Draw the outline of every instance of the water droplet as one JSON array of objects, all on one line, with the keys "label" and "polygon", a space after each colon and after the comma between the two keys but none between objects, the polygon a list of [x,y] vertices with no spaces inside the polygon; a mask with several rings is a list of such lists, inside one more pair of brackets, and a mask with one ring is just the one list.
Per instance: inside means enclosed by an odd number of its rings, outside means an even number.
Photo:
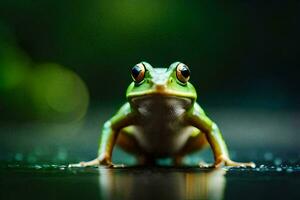
[{"label": "water droplet", "polygon": [[37,165],[32,166],[36,169],[41,169],[43,167],[39,165]]},{"label": "water droplet", "polygon": [[277,167],[278,166],[282,164],[282,159],[278,158],[277,157],[274,161],[274,163]]},{"label": "water droplet", "polygon": [[282,170],[282,168],[278,167],[276,169],[277,172],[281,172]]},{"label": "water droplet", "polygon": [[292,168],[288,168],[286,171],[289,173],[293,172],[293,169]]}]

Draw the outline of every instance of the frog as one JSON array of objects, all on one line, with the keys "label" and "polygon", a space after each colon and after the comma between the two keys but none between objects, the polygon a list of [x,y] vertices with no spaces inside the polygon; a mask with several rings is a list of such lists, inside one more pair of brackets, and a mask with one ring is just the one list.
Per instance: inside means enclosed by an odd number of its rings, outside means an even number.
[{"label": "frog", "polygon": [[181,62],[175,62],[166,68],[154,68],[148,63],[143,61],[133,66],[131,70],[132,83],[128,87],[126,93],[126,101],[116,113],[108,120],[104,123],[99,143],[98,156],[94,159],[90,161],[77,163],[81,167],[94,166],[118,167],[120,165],[112,163],[112,153],[115,146],[119,146],[120,148],[136,157],[139,165],[155,164],[158,159],[170,157],[175,166],[182,166],[184,157],[194,152],[199,151],[209,146],[213,152],[214,161],[211,165],[203,164],[203,162],[199,162],[199,167],[206,167],[219,168],[224,166],[233,167],[255,167],[254,162],[235,162],[230,158],[228,149],[218,125],[208,117],[202,108],[197,102],[197,93],[195,88],[190,81],[191,71],[187,65]]}]

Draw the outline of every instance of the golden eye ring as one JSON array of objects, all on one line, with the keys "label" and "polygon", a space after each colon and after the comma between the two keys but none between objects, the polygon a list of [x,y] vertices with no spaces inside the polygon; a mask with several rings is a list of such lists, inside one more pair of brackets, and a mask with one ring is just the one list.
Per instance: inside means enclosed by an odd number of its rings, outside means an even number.
[{"label": "golden eye ring", "polygon": [[134,82],[139,83],[144,80],[146,69],[143,63],[140,63],[136,65],[131,69],[131,76],[134,81]]},{"label": "golden eye ring", "polygon": [[187,83],[189,81],[191,73],[190,70],[187,65],[186,65],[182,63],[178,64],[178,65],[176,69],[176,75],[178,80],[182,83]]}]

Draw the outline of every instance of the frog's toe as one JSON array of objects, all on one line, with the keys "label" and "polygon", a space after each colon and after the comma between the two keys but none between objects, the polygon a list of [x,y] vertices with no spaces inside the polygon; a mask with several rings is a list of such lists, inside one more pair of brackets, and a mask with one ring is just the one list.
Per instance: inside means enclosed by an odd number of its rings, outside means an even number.
[{"label": "frog's toe", "polygon": [[82,162],[74,164],[69,164],[68,167],[84,167],[95,166],[99,166],[99,164],[100,164],[98,159],[96,159],[86,162]]},{"label": "frog's toe", "polygon": [[126,166],[123,164],[113,164],[109,167],[114,168],[124,168]]},{"label": "frog's toe", "polygon": [[255,168],[256,164],[255,166],[255,163],[251,162],[244,163],[240,162],[235,162],[230,160],[225,162],[225,166],[232,167],[240,167],[247,168],[245,167]]},{"label": "frog's toe", "polygon": [[219,156],[216,160],[214,164],[214,167],[217,168],[224,166],[231,167],[249,167],[254,168],[255,166],[256,165],[252,162],[249,162],[245,163],[232,161],[231,159],[226,156]]},{"label": "frog's toe", "polygon": [[246,167],[255,168],[256,165],[254,164],[256,163],[250,162],[245,163],[235,162],[235,166],[240,167]]},{"label": "frog's toe", "polygon": [[203,161],[200,161],[198,164],[199,167],[202,168],[214,168],[214,165],[212,164],[207,163]]},{"label": "frog's toe", "polygon": [[76,164],[69,164],[68,167],[70,168],[81,167],[83,166],[79,163],[74,163]]},{"label": "frog's toe", "polygon": [[88,162],[83,162],[85,161],[81,162],[78,164],[82,167],[84,167],[91,166],[91,164],[90,166]]},{"label": "frog's toe", "polygon": [[249,162],[245,163],[241,162],[235,162],[231,160],[225,161],[225,166],[232,167],[248,167],[255,168],[255,163],[253,162]]}]

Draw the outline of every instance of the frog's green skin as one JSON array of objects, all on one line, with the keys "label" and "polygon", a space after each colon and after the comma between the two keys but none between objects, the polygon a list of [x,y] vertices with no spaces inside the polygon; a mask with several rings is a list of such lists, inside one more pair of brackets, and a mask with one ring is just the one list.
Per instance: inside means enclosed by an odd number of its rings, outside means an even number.
[{"label": "frog's green skin", "polygon": [[218,127],[212,120],[207,117],[205,113],[196,101],[197,95],[194,87],[190,82],[184,83],[180,82],[177,77],[176,72],[177,66],[181,63],[177,62],[170,65],[169,68],[154,68],[146,62],[141,63],[146,69],[144,78],[140,83],[132,82],[129,86],[126,93],[127,101],[112,118],[105,122],[103,128],[99,146],[98,157],[92,161],[79,163],[82,166],[101,165],[114,166],[111,161],[112,153],[115,143],[125,150],[137,156],[141,165],[153,161],[157,158],[166,157],[173,157],[175,164],[180,164],[182,157],[189,153],[200,149],[209,144],[213,152],[215,161],[213,167],[218,167],[223,165],[230,166],[246,166],[255,167],[254,163],[238,163],[230,160],[226,144]]}]

